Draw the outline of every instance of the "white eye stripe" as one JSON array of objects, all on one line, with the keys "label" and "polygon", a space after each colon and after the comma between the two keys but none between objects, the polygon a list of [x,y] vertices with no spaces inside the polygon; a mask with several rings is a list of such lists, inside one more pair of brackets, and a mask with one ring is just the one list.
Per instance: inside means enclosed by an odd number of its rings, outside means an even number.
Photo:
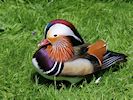
[{"label": "white eye stripe", "polygon": [[68,26],[61,24],[56,24],[52,26],[51,26],[48,31],[47,33],[47,37],[51,38],[56,37],[54,35],[60,36],[58,35],[68,36],[72,36],[79,41],[82,42],[80,38],[77,37],[74,33]]}]

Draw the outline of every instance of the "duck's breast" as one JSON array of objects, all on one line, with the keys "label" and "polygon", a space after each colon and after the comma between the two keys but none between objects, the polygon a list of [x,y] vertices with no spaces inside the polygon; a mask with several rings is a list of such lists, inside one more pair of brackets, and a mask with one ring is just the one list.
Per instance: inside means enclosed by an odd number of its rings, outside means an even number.
[{"label": "duck's breast", "polygon": [[47,53],[46,48],[40,48],[40,49],[36,51],[36,52],[33,56],[32,62],[38,72],[42,74],[55,75],[57,75],[61,72],[63,65],[64,64],[53,60],[49,57],[48,52]]}]

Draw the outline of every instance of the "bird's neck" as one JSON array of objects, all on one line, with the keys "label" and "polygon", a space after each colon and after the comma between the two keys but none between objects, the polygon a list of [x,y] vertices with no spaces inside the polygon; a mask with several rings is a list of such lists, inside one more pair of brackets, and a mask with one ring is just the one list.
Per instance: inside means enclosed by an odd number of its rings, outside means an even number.
[{"label": "bird's neck", "polygon": [[63,62],[67,61],[73,57],[74,53],[73,47],[71,43],[66,39],[63,39],[54,45],[50,45],[47,47],[47,51],[49,55],[52,59],[56,61]]}]

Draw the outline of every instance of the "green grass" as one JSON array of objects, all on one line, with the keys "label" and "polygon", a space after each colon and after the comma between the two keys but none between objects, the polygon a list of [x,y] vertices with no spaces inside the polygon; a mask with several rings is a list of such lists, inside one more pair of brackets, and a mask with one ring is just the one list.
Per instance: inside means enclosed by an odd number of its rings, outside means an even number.
[{"label": "green grass", "polygon": [[[133,100],[133,37],[133,4],[132,0],[95,0],[97,1],[91,0],[81,0],[22,0],[4,0],[4,2],[0,1],[0,29],[4,29],[4,32],[0,32],[0,100],[5,100],[9,99],[14,100],[41,100],[39,99],[46,100],[94,100]],[[64,84],[60,83],[60,89],[56,89],[56,84],[51,83],[49,84],[44,82],[43,84],[39,84],[38,79],[34,82],[32,79],[32,75],[36,72],[31,62],[32,56],[37,49],[37,44],[43,37],[43,31],[44,27],[49,21],[58,18],[65,19],[73,23],[76,27],[84,39],[88,42],[92,43],[99,39],[104,39],[107,41],[109,49],[118,52],[124,53],[128,56],[128,60],[125,64],[121,64],[119,70],[115,71],[111,69],[109,71],[105,72],[100,83],[98,85],[94,83],[95,77],[88,83],[84,81],[78,85],[73,85],[67,86]],[[32,36],[32,32],[36,32],[36,35]]]}]

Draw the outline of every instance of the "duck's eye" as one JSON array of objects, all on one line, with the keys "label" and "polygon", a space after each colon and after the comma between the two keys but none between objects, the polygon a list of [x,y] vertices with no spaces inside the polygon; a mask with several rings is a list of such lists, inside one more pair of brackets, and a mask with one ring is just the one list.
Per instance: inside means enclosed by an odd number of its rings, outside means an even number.
[{"label": "duck's eye", "polygon": [[58,36],[56,35],[55,33],[54,37]]}]

